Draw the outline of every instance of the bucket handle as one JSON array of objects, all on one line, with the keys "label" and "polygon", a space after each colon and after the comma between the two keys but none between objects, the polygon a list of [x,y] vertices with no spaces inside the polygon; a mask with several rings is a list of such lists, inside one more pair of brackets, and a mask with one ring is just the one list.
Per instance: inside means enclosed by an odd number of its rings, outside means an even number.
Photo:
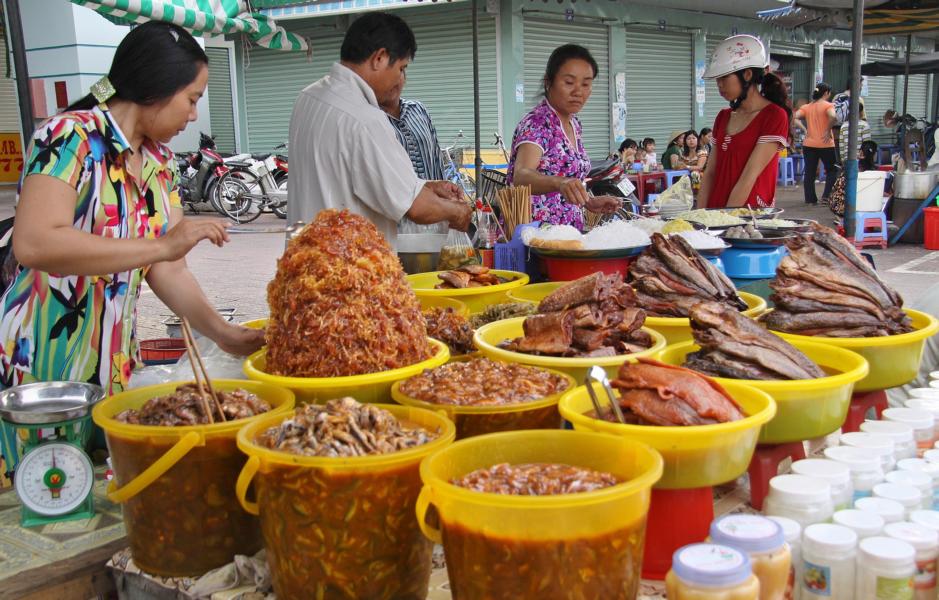
[{"label": "bucket handle", "polygon": [[432,488],[424,484],[418,497],[415,508],[417,519],[421,530],[426,537],[437,544],[442,544],[442,536],[440,530],[426,523],[426,517],[428,509],[431,504],[431,496],[433,492]]},{"label": "bucket handle", "polygon": [[245,511],[255,516],[259,515],[259,510],[257,502],[252,502],[246,499],[247,490],[251,483],[260,466],[260,459],[256,456],[251,456],[246,462],[240,473],[236,483],[236,495],[241,505]]},{"label": "bucket handle", "polygon": [[128,501],[144,490],[173,467],[195,446],[204,444],[203,435],[195,431],[190,431],[178,441],[167,452],[128,483],[117,489],[116,480],[112,479],[109,483],[107,491],[107,496],[110,501],[120,504]]}]

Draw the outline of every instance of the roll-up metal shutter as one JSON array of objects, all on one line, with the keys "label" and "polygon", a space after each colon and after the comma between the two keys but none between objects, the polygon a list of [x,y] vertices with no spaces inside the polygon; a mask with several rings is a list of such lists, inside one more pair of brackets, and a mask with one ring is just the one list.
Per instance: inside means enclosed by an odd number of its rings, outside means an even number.
[{"label": "roll-up metal shutter", "polygon": [[[928,75],[911,75],[909,79],[907,109],[907,113],[917,118],[923,118],[927,117],[928,107],[929,88]],[[902,77],[899,77],[900,85],[903,85]]]},{"label": "roll-up metal shutter", "polygon": [[812,45],[803,43],[772,40],[769,43],[769,49],[771,54],[776,54],[809,59],[813,56],[813,49]]},{"label": "roll-up metal shutter", "polygon": [[0,132],[14,132],[19,133],[21,128],[15,78],[6,78],[8,58],[7,42],[0,27],[0,47],[2,51],[0,55]]},{"label": "roll-up metal shutter", "polygon": [[[704,118],[708,128],[713,128],[714,122],[717,115],[722,109],[728,107],[728,102],[721,97],[715,79],[705,79],[705,97]],[[709,64],[715,48],[719,42],[725,39],[725,36],[707,36],[706,41],[706,64]]]},{"label": "roll-up metal shutter", "polygon": [[591,97],[577,116],[583,127],[583,141],[585,148],[593,161],[603,160],[611,151],[611,111],[609,77],[609,30],[608,26],[529,18],[525,17],[523,26],[525,107],[529,109],[541,101],[543,89],[542,81],[549,56],[556,47],[572,42],[585,46],[591,53],[598,64],[598,74],[594,82]]},{"label": "roll-up metal shutter", "polygon": [[[896,105],[896,87],[898,78],[891,76],[880,76],[878,77],[868,77],[868,96],[863,98],[866,114],[872,130],[872,137],[878,144],[891,143],[895,140],[895,131],[883,126],[883,115],[889,109],[900,110]],[[892,59],[897,56],[896,51],[868,49],[866,62],[874,62]]]},{"label": "roll-up metal shutter", "polygon": [[208,95],[211,131],[219,151],[233,153],[235,149],[235,135],[229,48],[225,47],[207,47],[205,51],[209,58],[209,68]]},{"label": "roll-up metal shutter", "polygon": [[851,54],[850,50],[846,50],[829,48],[825,48],[823,56],[823,81],[832,87],[832,97],[844,91],[851,72]]}]

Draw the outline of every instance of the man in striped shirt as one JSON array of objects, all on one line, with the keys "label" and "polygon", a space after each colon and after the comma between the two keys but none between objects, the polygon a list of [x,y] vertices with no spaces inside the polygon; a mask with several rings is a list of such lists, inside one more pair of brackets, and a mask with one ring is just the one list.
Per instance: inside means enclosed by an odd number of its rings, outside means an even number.
[{"label": "man in striped shirt", "polygon": [[441,150],[436,132],[429,114],[420,101],[401,99],[399,90],[393,97],[382,99],[381,108],[386,112],[393,127],[398,140],[407,152],[418,177],[425,180],[444,180],[445,176]]}]

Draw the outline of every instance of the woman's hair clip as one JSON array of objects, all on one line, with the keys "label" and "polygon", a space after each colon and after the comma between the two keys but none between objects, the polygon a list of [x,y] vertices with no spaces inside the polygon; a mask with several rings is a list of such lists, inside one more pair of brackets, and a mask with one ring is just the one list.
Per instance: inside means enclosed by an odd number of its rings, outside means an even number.
[{"label": "woman's hair clip", "polygon": [[107,76],[104,76],[91,86],[90,92],[99,103],[104,103],[116,94],[116,91],[113,85]]}]

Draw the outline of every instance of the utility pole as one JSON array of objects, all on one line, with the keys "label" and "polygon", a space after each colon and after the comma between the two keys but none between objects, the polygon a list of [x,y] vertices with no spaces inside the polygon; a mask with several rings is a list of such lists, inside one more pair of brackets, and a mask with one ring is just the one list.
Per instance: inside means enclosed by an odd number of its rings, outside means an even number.
[{"label": "utility pole", "polygon": [[32,136],[34,128],[34,119],[32,111],[32,103],[30,91],[26,52],[19,4],[19,0],[4,0],[13,59],[21,124],[23,146],[24,150]]}]

